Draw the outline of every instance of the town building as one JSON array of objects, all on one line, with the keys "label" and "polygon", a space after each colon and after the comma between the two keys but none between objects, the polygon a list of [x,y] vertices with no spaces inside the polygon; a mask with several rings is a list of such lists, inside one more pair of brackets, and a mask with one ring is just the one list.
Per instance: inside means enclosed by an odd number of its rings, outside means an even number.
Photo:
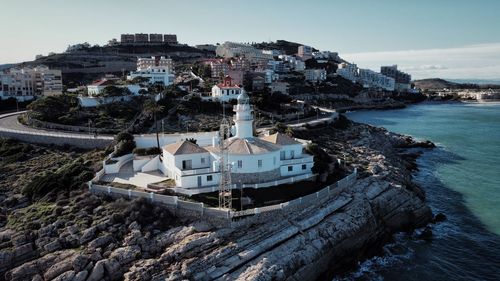
[{"label": "town building", "polygon": [[0,74],[0,97],[6,98],[13,97],[19,100],[30,100],[36,97],[43,96],[47,96],[61,94],[63,89],[61,70],[50,69],[46,66],[41,65],[33,68],[29,67],[19,68],[12,68],[1,73]]},{"label": "town building", "polygon": [[298,51],[297,55],[304,61],[313,57],[312,54],[312,47],[304,45],[302,45],[298,47]]},{"label": "town building", "polygon": [[313,82],[317,82],[326,80],[327,76],[327,73],[325,69],[306,69],[304,72],[305,80],[308,81]]},{"label": "town building", "polygon": [[273,82],[269,84],[268,87],[271,93],[278,92],[282,94],[288,95],[289,93],[289,83],[285,82]]},{"label": "town building", "polygon": [[253,61],[264,60],[268,60],[273,59],[273,55],[269,54],[264,54],[261,50],[254,47],[252,45],[232,42],[226,42],[217,46],[216,51],[216,55],[225,58],[240,57],[244,57],[249,60]]},{"label": "town building", "polygon": [[281,53],[279,50],[262,50],[263,55],[264,54],[271,55],[274,57],[277,57],[282,54]]},{"label": "town building", "polygon": [[228,76],[224,77],[223,82],[217,84],[212,87],[212,96],[211,96],[213,100],[217,100],[221,102],[227,102],[230,100],[236,99],[239,95],[245,92],[245,90],[241,86],[234,83],[233,79],[230,76],[226,75]]},{"label": "town building", "polygon": [[395,79],[374,71],[367,69],[359,69],[359,82],[366,88],[379,88],[388,91],[395,91]]},{"label": "town building", "polygon": [[342,77],[354,83],[357,82],[359,77],[358,72],[358,68],[356,64],[345,63],[341,63],[340,65],[339,63],[336,73]]},{"label": "town building", "polygon": [[288,55],[278,55],[279,59],[283,61],[288,63],[290,70],[297,71],[304,71],[305,69],[305,62],[302,61],[294,56]]},{"label": "town building", "polygon": [[339,60],[339,57],[337,52],[323,51],[319,51],[317,52],[312,52],[312,55],[314,59],[321,60]]},{"label": "town building", "polygon": [[141,77],[148,78],[150,84],[160,83],[166,86],[173,84],[175,77],[173,73],[173,63],[170,58],[166,58],[162,56],[156,56],[149,58],[139,58],[137,62],[137,71],[131,71],[127,78],[129,81],[137,77]]},{"label": "town building", "polygon": [[391,77],[395,79],[395,90],[398,91],[405,92],[409,90],[410,90],[411,86],[410,87],[411,79],[411,75],[398,70],[397,65],[394,65],[390,66],[382,66],[381,69],[381,73],[389,77]]},{"label": "town building", "polygon": [[244,76],[245,72],[241,70],[229,70],[228,73],[228,77],[229,75],[232,79],[234,84],[242,86],[244,81]]}]

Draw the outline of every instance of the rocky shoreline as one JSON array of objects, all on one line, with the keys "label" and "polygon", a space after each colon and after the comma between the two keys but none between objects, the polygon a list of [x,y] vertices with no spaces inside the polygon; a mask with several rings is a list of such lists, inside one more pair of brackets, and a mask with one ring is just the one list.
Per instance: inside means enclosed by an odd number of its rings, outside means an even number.
[{"label": "rocky shoreline", "polygon": [[214,280],[305,280],[328,279],[356,265],[357,261],[377,253],[396,231],[410,231],[426,225],[433,220],[430,208],[426,205],[424,192],[412,182],[411,173],[416,167],[417,149],[428,149],[433,146],[431,142],[417,143],[410,137],[398,135],[376,127],[349,122],[343,126],[332,125],[293,132],[297,137],[312,139],[334,157],[344,160],[349,168],[357,168],[360,176],[355,186],[338,191],[339,195],[317,206],[262,218],[259,223],[233,228],[217,228],[204,221],[176,217],[166,209],[152,205],[143,200],[130,201],[101,198],[89,194],[84,186],[32,201],[21,194],[21,187],[40,169],[54,169],[75,155],[57,149],[33,146],[26,160],[4,166],[0,183],[5,196],[0,197],[0,280]]}]

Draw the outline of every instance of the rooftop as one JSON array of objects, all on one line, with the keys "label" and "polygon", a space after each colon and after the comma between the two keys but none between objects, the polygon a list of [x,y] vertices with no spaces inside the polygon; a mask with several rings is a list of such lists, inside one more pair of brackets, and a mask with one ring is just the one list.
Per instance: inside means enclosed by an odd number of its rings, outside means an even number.
[{"label": "rooftop", "polygon": [[263,137],[261,139],[274,144],[281,145],[289,145],[300,144],[300,142],[299,142],[285,134],[279,132],[265,137]]},{"label": "rooftop", "polygon": [[163,149],[173,155],[191,154],[200,153],[204,153],[208,152],[207,150],[189,141],[184,140],[179,142],[167,145],[164,146]]}]

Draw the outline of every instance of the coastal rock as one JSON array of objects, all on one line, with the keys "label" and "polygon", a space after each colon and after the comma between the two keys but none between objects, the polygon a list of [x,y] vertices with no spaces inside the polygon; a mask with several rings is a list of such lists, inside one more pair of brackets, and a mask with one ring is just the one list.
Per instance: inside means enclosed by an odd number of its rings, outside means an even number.
[{"label": "coastal rock", "polygon": [[87,279],[87,281],[101,281],[104,276],[104,268],[105,260],[99,260],[95,265],[92,271]]}]

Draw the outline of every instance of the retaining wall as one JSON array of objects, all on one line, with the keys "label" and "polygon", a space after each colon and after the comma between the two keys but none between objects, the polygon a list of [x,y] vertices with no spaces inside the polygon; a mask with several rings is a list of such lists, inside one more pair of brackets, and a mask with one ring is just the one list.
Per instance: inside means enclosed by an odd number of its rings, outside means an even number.
[{"label": "retaining wall", "polygon": [[88,184],[90,192],[97,194],[104,194],[115,197],[134,198],[144,198],[152,201],[150,202],[161,204],[173,210],[177,215],[207,219],[219,225],[230,226],[234,227],[239,225],[256,222],[256,220],[269,219],[276,215],[321,204],[330,198],[337,196],[344,190],[353,185],[356,180],[357,174],[356,169],[352,174],[333,184],[328,186],[317,192],[293,200],[278,204],[257,208],[238,211],[232,211],[209,207],[205,207],[203,203],[181,200],[176,196],[161,195],[150,192],[150,193],[141,191],[129,190],[107,186],[93,184],[91,180]]}]

